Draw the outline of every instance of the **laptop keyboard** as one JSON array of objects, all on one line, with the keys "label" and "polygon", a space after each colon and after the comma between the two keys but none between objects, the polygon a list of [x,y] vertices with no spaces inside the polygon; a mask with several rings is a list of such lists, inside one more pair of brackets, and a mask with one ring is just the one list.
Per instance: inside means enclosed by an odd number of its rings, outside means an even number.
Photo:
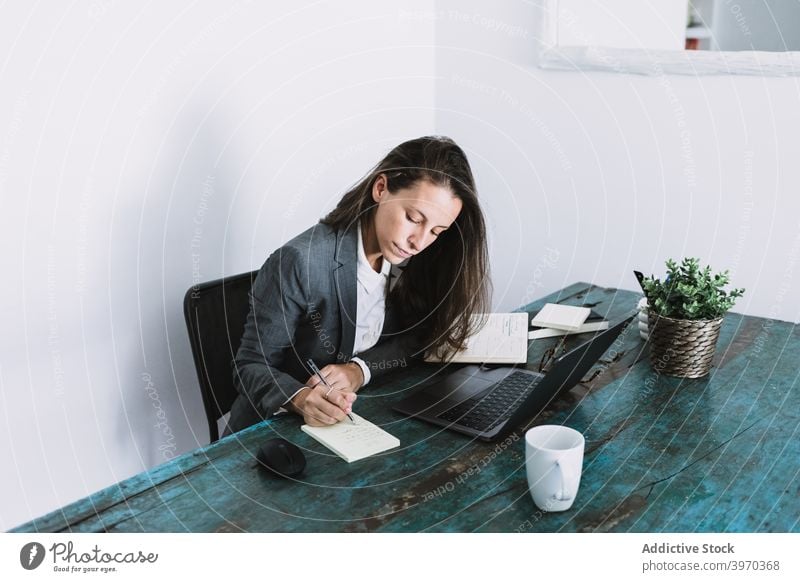
[{"label": "laptop keyboard", "polygon": [[482,397],[469,399],[440,414],[438,418],[450,422],[456,422],[460,425],[483,432],[489,431],[511,416],[518,406],[533,390],[542,378],[521,372],[515,371],[495,385],[489,393]]}]

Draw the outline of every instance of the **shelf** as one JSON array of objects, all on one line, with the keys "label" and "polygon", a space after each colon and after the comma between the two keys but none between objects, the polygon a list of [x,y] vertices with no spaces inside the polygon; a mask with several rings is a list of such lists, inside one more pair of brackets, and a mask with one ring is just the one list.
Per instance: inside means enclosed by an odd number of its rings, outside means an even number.
[{"label": "shelf", "polygon": [[696,25],[694,26],[687,27],[686,32],[686,39],[695,39],[702,40],[711,38],[711,31],[708,27],[704,26],[698,26]]}]

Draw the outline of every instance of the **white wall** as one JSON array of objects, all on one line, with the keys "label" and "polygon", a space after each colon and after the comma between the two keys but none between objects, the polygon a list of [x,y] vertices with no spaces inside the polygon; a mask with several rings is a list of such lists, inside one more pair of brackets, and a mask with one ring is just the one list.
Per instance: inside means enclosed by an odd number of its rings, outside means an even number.
[{"label": "white wall", "polygon": [[712,24],[713,39],[716,49],[723,50],[800,51],[800,3],[795,1],[777,0],[715,0]]},{"label": "white wall", "polygon": [[[103,2],[40,5],[20,0],[4,4],[0,28],[0,177],[4,284],[0,289],[3,318],[0,355],[1,422],[0,530],[5,530],[207,442],[205,423],[181,308],[184,291],[194,283],[259,267],[271,250],[310,225],[397,142],[434,132],[433,23],[409,19],[400,8],[362,1],[342,5],[332,2],[137,3]],[[411,1],[409,10],[430,3]]]},{"label": "white wall", "polygon": [[684,48],[687,19],[687,0],[638,0],[634,2],[630,0],[554,0],[559,20],[565,24],[558,29],[557,43],[563,46],[598,46],[624,48],[678,50]]},{"label": "white wall", "polygon": [[603,73],[548,72],[538,69],[535,62],[540,4],[518,0],[489,8],[480,1],[437,1],[437,125],[440,132],[453,136],[472,156],[480,194],[490,212],[496,308],[508,309],[579,280],[620,288],[637,289],[632,269],[663,274],[667,257],[697,256],[717,269],[731,269],[734,285],[747,288],[735,311],[795,321],[800,320],[800,192],[798,80],[790,78],[644,76]]}]

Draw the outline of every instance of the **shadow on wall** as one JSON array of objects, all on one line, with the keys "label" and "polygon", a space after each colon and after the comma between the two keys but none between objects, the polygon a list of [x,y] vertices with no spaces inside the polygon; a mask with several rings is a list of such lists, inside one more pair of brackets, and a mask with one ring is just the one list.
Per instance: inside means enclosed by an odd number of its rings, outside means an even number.
[{"label": "shadow on wall", "polygon": [[220,115],[200,107],[183,112],[174,124],[165,119],[162,124],[167,129],[156,157],[158,165],[147,179],[146,192],[131,192],[127,200],[141,200],[137,236],[124,243],[135,247],[136,264],[128,267],[129,272],[135,272],[128,297],[134,297],[139,318],[137,349],[121,359],[120,372],[123,383],[125,405],[121,408],[116,437],[123,439],[134,438],[146,467],[158,465],[208,442],[205,415],[183,315],[183,296],[191,286],[220,277],[223,271],[224,243],[227,218],[233,200],[236,177],[220,159],[228,128],[223,128]]}]

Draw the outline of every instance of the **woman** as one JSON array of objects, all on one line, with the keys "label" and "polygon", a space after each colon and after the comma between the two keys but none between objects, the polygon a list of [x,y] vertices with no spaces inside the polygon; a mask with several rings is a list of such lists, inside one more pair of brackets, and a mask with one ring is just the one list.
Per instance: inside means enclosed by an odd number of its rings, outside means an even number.
[{"label": "woman", "polygon": [[[446,356],[463,347],[467,337],[475,331],[472,314],[487,311],[488,299],[487,245],[484,219],[476,197],[474,181],[465,153],[448,137],[424,137],[399,144],[364,179],[343,196],[336,208],[316,225],[296,237],[272,254],[261,268],[251,290],[251,308],[234,365],[234,381],[239,393],[232,409],[228,427],[235,432],[269,416],[283,407],[303,416],[305,423],[317,426],[335,424],[350,412],[358,390],[387,371],[407,365],[406,358],[422,355],[427,349]],[[305,365],[309,358],[316,362],[332,391]]]}]

